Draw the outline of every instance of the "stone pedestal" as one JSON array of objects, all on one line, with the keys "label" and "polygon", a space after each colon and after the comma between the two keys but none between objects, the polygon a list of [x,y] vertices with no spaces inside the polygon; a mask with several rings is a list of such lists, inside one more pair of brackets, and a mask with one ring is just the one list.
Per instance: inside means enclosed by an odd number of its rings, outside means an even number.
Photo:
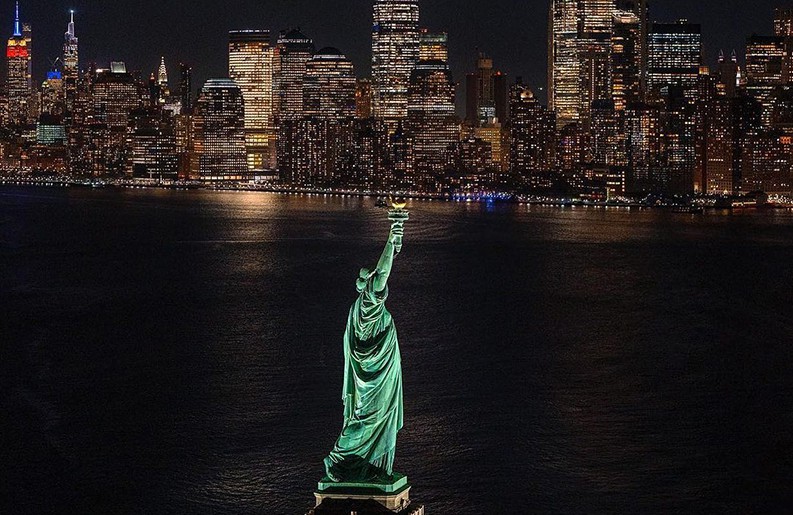
[{"label": "stone pedestal", "polygon": [[406,476],[395,474],[392,481],[380,483],[335,483],[326,478],[318,483],[318,488],[315,494],[316,504],[314,508],[307,515],[368,515],[387,514],[410,515],[424,515],[424,507],[412,504],[409,497],[410,487]]}]

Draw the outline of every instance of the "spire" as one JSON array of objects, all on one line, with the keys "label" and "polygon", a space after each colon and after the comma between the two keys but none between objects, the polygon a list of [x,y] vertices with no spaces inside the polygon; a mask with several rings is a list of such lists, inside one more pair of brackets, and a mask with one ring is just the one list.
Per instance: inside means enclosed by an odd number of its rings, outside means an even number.
[{"label": "spire", "polygon": [[162,57],[158,72],[158,84],[160,85],[167,86],[168,80],[167,72],[164,57]]},{"label": "spire", "polygon": [[75,27],[74,16],[75,12],[73,8],[70,11],[70,21],[67,27],[67,32],[66,34],[71,37],[74,38],[75,34]]},{"label": "spire", "polygon": [[12,34],[16,37],[20,37],[22,36],[20,19],[19,12],[19,3],[17,0],[16,5],[15,15],[14,34]]}]

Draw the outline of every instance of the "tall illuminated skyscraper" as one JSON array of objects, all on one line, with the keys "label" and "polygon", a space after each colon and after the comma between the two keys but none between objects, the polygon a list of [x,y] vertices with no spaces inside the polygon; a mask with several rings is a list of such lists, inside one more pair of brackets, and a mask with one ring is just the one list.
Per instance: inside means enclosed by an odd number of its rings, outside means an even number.
[{"label": "tall illuminated skyscraper", "polygon": [[419,61],[437,61],[448,62],[448,33],[434,33],[426,29],[421,29],[419,45]]},{"label": "tall illuminated skyscraper", "polygon": [[234,81],[229,79],[209,79],[201,90],[196,105],[196,110],[193,122],[194,135],[191,168],[191,178],[210,181],[242,180],[248,177],[246,159],[246,136],[244,116],[244,103],[242,91]]},{"label": "tall illuminated skyscraper", "polygon": [[77,95],[78,82],[79,76],[79,62],[78,39],[75,34],[74,10],[70,11],[70,21],[67,26],[67,30],[64,36],[63,54],[62,58],[63,64],[63,76],[66,104],[66,111],[70,115],[74,107],[74,101]]},{"label": "tall illuminated skyscraper", "polygon": [[273,120],[273,50],[270,45],[270,32],[266,30],[243,30],[229,32],[229,76],[239,87],[243,95],[245,106],[245,127],[248,170],[253,171],[275,168],[275,136]]},{"label": "tall illuminated skyscraper", "polygon": [[686,97],[690,99],[696,98],[699,73],[702,57],[702,41],[700,25],[689,23],[685,20],[680,20],[676,23],[654,23],[650,26],[648,45],[648,94],[653,95],[663,94],[670,86],[676,86],[682,88]]},{"label": "tall illuminated skyscraper", "polygon": [[15,14],[14,31],[7,44],[7,87],[9,122],[13,126],[27,125],[32,119],[33,84],[32,79],[32,40],[29,27],[23,27],[20,21],[19,10],[19,4],[17,1]]},{"label": "tall illuminated skyscraper", "polygon": [[372,59],[373,111],[374,117],[386,121],[391,131],[395,130],[400,121],[407,117],[408,94],[410,76],[419,58],[419,7],[418,0],[375,0],[372,33]]},{"label": "tall illuminated skyscraper", "polygon": [[747,83],[746,87],[748,94],[757,100],[762,106],[762,121],[765,126],[770,126],[773,107],[772,94],[775,88],[783,83],[783,75],[786,52],[785,37],[752,35],[746,41],[746,75]]},{"label": "tall illuminated skyscraper", "polygon": [[615,110],[622,111],[626,108],[628,104],[640,101],[641,97],[641,61],[642,39],[641,20],[635,13],[628,11],[618,11],[614,18],[614,26],[611,41],[611,48],[612,98]]},{"label": "tall illuminated skyscraper", "polygon": [[775,36],[785,38],[786,53],[783,73],[783,79],[785,83],[793,82],[793,8],[777,8],[775,11],[774,24]]},{"label": "tall illuminated skyscraper", "polygon": [[589,124],[592,105],[596,101],[611,99],[611,74],[610,59],[612,31],[614,21],[615,5],[614,0],[578,0],[578,36],[579,86],[581,97],[580,116],[585,123]]},{"label": "tall illuminated skyscraper", "polygon": [[304,86],[304,108],[305,116],[323,119],[341,120],[354,118],[356,110],[355,96],[356,88],[356,80],[352,62],[336,48],[327,47],[317,51],[307,64]]},{"label": "tall illuminated skyscraper", "polygon": [[525,85],[519,79],[510,89],[510,156],[509,163],[512,171],[515,175],[530,177],[537,172],[552,170],[554,165],[555,155],[555,128],[554,113],[541,104],[529,87]]},{"label": "tall illuminated skyscraper", "polygon": [[157,84],[162,88],[168,88],[168,77],[167,68],[163,57],[161,57],[161,62],[158,69],[158,75]]},{"label": "tall illuminated skyscraper", "polygon": [[349,171],[349,156],[352,145],[352,126],[356,108],[356,82],[353,65],[349,59],[336,48],[327,47],[320,50],[307,62],[303,86],[303,106],[304,116],[299,119],[285,120],[279,130],[279,173],[294,184],[329,186],[335,184]]},{"label": "tall illuminated skyscraper", "polygon": [[280,32],[273,60],[273,100],[276,123],[297,119],[303,117],[303,84],[306,72],[307,63],[314,53],[315,49],[313,40],[304,35],[298,28]]},{"label": "tall illuminated skyscraper", "polygon": [[63,117],[65,108],[64,95],[64,84],[62,72],[54,67],[47,73],[47,79],[42,83],[41,90],[41,113],[51,115],[58,117]]},{"label": "tall illuminated skyscraper", "polygon": [[578,55],[578,0],[551,0],[549,13],[548,46],[548,108],[555,113],[557,127],[560,128],[568,124],[578,122],[580,117],[581,91],[579,82],[580,70]]},{"label": "tall illuminated skyscraper", "polygon": [[[409,89],[407,131],[413,146],[412,151],[413,163],[412,170],[417,174],[412,183],[423,189],[436,189],[435,176],[443,171],[449,149],[460,140],[460,125],[455,114],[455,86],[447,60],[428,59],[419,61],[411,74]],[[433,52],[429,57],[443,57],[444,52]]]}]

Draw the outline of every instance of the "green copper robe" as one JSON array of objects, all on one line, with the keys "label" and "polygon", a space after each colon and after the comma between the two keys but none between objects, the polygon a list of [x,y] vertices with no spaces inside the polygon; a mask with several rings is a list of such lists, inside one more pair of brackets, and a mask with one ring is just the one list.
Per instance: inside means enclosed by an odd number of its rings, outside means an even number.
[{"label": "green copper robe", "polygon": [[337,482],[367,482],[385,479],[392,475],[397,433],[403,426],[403,402],[401,368],[401,360],[395,325],[384,304],[388,294],[387,286],[379,292],[375,290],[373,277],[367,277],[364,284],[359,283],[360,294],[350,310],[344,337],[344,383],[343,387],[344,417],[343,429],[331,453],[324,461],[326,472],[331,480]]}]

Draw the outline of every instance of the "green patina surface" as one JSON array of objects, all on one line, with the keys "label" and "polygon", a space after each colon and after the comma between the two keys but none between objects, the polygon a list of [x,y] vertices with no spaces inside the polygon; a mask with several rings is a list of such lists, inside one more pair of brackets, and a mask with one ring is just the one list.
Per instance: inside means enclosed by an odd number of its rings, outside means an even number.
[{"label": "green patina surface", "polygon": [[379,493],[394,494],[399,493],[405,489],[408,485],[407,477],[401,474],[396,473],[389,481],[357,482],[334,482],[330,478],[326,477],[318,483],[318,492],[325,492],[341,491],[352,494],[358,493],[362,494],[373,493]]},{"label": "green patina surface", "polygon": [[385,306],[388,290],[387,284],[395,257],[401,250],[405,224],[409,214],[399,206],[389,211],[391,231],[380,259],[375,270],[361,269],[356,285],[358,296],[350,309],[343,341],[344,361],[344,378],[342,396],[344,407],[344,422],[342,431],[331,452],[324,460],[326,479],[320,482],[320,489],[347,487],[364,488],[390,493],[407,485],[403,475],[395,484],[393,470],[397,434],[403,425],[403,410],[401,357],[394,321]]}]

